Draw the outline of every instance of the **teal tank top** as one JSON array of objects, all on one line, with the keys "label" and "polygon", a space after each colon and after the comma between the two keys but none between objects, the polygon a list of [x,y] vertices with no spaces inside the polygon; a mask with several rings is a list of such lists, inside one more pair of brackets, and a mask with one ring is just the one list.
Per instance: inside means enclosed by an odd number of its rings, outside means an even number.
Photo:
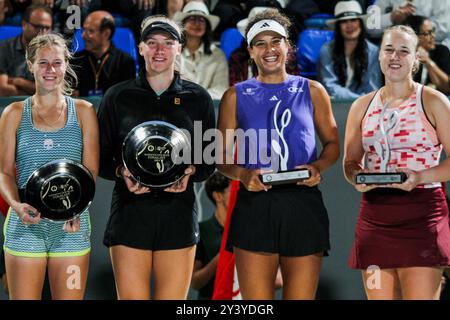
[{"label": "teal tank top", "polygon": [[32,114],[32,103],[31,96],[24,101],[24,107],[21,122],[18,129],[16,137],[16,162],[17,176],[16,180],[19,188],[23,188],[29,176],[37,169],[49,161],[60,159],[69,159],[81,163],[82,161],[82,132],[77,119],[75,106],[73,98],[65,97],[67,105],[68,114],[66,123],[63,128],[53,131],[46,131],[36,128],[33,123]]}]

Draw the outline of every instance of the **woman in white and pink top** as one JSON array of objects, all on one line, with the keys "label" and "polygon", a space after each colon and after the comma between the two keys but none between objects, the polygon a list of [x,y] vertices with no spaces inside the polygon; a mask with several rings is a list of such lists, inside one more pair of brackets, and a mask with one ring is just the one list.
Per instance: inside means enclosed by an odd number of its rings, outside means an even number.
[{"label": "woman in white and pink top", "polygon": [[[352,106],[348,116],[345,140],[344,171],[346,178],[363,195],[355,233],[355,241],[349,261],[350,268],[361,269],[366,293],[369,299],[439,299],[442,269],[450,264],[450,232],[447,206],[442,183],[450,179],[450,163],[449,159],[439,162],[443,147],[448,155],[450,148],[450,104],[447,98],[437,91],[414,82],[413,73],[418,69],[417,47],[418,39],[413,30],[405,26],[394,26],[384,32],[379,58],[386,85],[380,89],[356,100]],[[355,184],[355,176],[361,172],[384,172],[406,172],[407,180],[401,184],[377,185]]]}]

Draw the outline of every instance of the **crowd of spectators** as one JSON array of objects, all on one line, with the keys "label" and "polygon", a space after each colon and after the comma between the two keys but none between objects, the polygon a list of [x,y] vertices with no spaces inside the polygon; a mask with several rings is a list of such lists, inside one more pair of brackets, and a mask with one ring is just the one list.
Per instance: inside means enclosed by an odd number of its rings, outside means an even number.
[{"label": "crowd of spectators", "polygon": [[[290,39],[299,39],[299,35],[305,27],[305,20],[316,14],[335,16],[327,21],[328,29],[334,31],[334,39],[323,44],[317,64],[317,77],[334,99],[354,99],[379,87],[382,81],[378,63],[378,43],[383,30],[394,24],[406,24],[411,26],[419,37],[419,60],[421,64],[414,77],[415,81],[432,86],[446,94],[450,93],[449,25],[446,18],[450,10],[450,5],[443,1],[363,0],[358,1],[282,0],[204,0],[47,0],[0,0],[0,24],[6,24],[14,17],[21,19],[22,34],[0,42],[0,96],[33,94],[32,76],[27,69],[24,56],[24,48],[31,39],[40,32],[59,32],[72,39],[74,31],[65,24],[70,13],[67,9],[70,5],[79,5],[83,40],[86,46],[83,51],[74,53],[73,63],[81,80],[74,94],[84,96],[101,95],[112,85],[134,77],[142,62],[140,55],[135,60],[114,45],[112,39],[118,22],[132,31],[137,45],[140,41],[138,30],[144,17],[163,13],[184,27],[185,37],[181,58],[177,63],[181,76],[201,85],[218,101],[228,87],[255,76],[257,72],[251,60],[244,41],[227,59],[220,47],[220,36],[227,28],[237,28],[242,35],[248,19],[267,8],[277,8],[292,20]],[[291,43],[286,69],[290,74],[303,75],[297,59],[297,43]],[[374,12],[379,14],[378,25],[373,26]]]}]

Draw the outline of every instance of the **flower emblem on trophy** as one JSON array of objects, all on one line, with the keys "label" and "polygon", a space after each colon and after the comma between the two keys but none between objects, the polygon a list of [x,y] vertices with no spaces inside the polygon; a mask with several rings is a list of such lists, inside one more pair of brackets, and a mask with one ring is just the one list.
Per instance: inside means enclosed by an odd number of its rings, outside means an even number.
[{"label": "flower emblem on trophy", "polygon": [[[289,146],[286,140],[285,130],[290,124],[292,116],[290,109],[288,108],[283,111],[280,118],[280,125],[278,119],[279,109],[282,102],[281,100],[276,103],[273,115],[273,123],[277,134],[278,140],[271,140],[271,145],[273,152],[278,155],[280,162],[280,171],[276,173],[265,173],[261,175],[261,180],[264,184],[271,185],[294,183],[310,178],[310,173],[308,169],[300,169],[288,170],[289,150]],[[279,141],[281,141],[281,146]]]}]

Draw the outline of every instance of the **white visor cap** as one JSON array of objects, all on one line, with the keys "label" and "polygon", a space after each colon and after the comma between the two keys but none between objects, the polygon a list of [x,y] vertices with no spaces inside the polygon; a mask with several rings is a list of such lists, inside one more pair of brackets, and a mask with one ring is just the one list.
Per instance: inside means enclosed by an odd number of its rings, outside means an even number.
[{"label": "white visor cap", "polygon": [[271,31],[275,32],[279,34],[283,37],[287,38],[287,34],[285,29],[281,24],[276,21],[272,20],[261,20],[254,24],[250,29],[247,34],[247,42],[250,47],[251,43],[255,36],[256,36],[262,32],[267,31]]}]

